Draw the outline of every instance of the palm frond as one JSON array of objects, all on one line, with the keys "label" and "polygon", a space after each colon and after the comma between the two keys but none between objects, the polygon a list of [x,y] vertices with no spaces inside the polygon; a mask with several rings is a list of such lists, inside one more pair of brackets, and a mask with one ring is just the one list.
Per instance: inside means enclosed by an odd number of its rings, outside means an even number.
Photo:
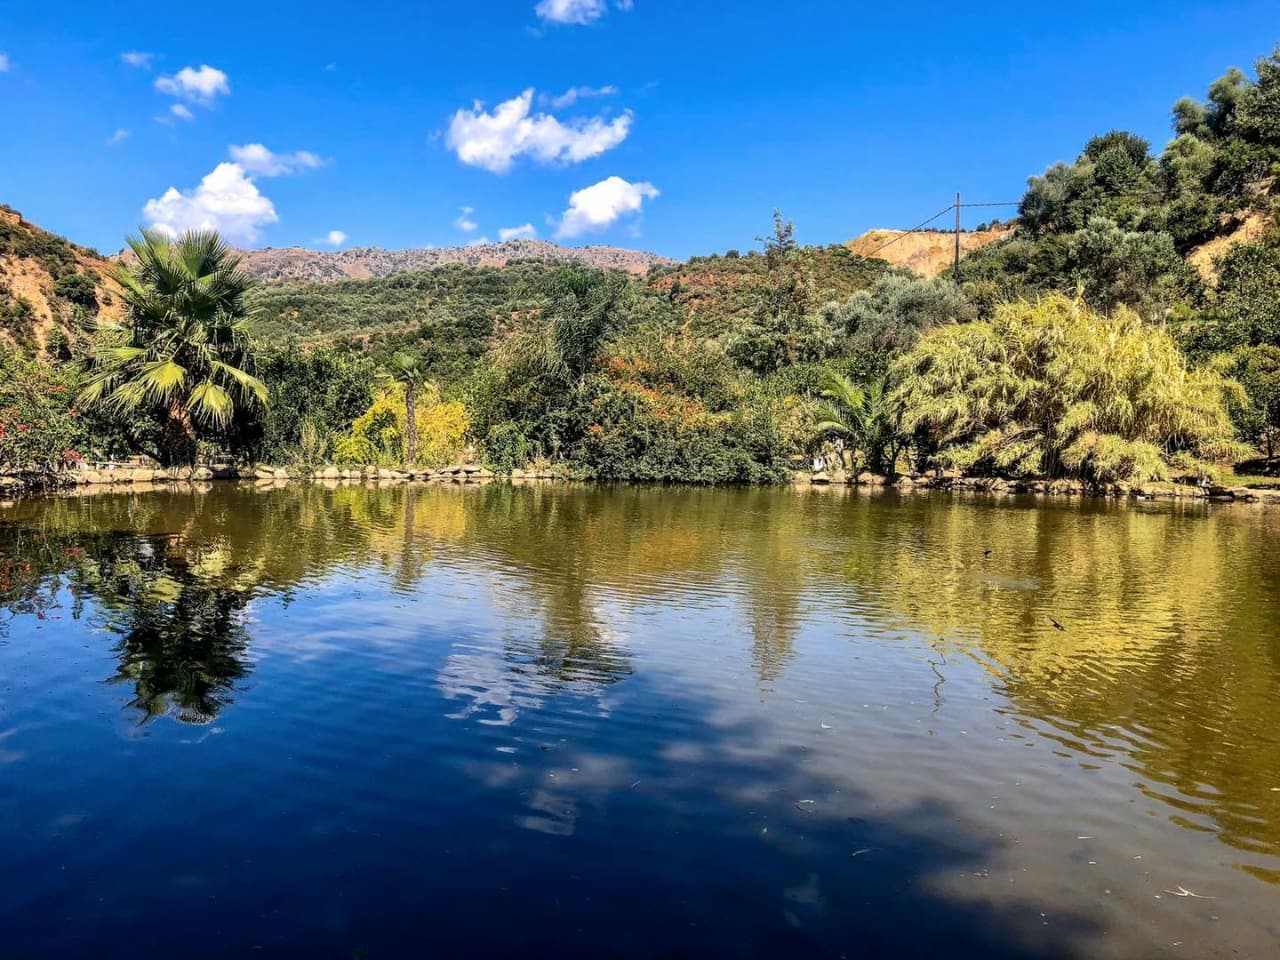
[{"label": "palm frond", "polygon": [[223,426],[229,423],[234,412],[234,401],[229,393],[211,380],[205,380],[196,386],[188,397],[188,404],[193,414],[200,419],[205,420],[218,426]]}]

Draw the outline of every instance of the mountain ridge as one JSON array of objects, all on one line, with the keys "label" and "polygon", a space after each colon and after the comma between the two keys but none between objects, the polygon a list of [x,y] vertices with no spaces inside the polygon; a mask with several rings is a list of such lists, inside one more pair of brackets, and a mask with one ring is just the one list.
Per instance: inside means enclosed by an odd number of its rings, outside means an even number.
[{"label": "mountain ridge", "polygon": [[668,265],[679,261],[650,252],[605,245],[567,247],[545,240],[519,239],[457,247],[433,247],[393,250],[377,247],[355,247],[334,251],[324,251],[301,247],[267,248],[240,251],[245,268],[266,283],[306,281],[321,282],[370,279],[398,273],[425,270],[450,264],[502,267],[515,260],[549,260],[624,271],[642,277],[653,265]]}]

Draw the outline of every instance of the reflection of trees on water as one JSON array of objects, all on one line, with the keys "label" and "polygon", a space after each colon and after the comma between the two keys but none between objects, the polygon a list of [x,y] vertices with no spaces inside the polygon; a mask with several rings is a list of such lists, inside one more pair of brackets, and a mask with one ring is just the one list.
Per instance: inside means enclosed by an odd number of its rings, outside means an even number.
[{"label": "reflection of trees on water", "polygon": [[[1015,710],[1077,753],[1124,754],[1148,780],[1218,820],[1224,839],[1244,849],[1274,852],[1280,840],[1280,794],[1273,790],[1280,749],[1280,653],[1274,613],[1280,590],[1277,512],[1082,505],[1015,506],[984,499],[874,496],[858,491],[813,492],[632,488],[370,488],[311,485],[274,490],[222,487],[206,495],[109,495],[20,503],[0,514],[0,603],[14,616],[43,616],[66,585],[75,601],[89,598],[120,640],[118,678],[134,684],[138,709],[206,720],[225,706],[249,669],[246,603],[351,569],[381,568],[395,589],[413,593],[443,564],[489,581],[510,623],[500,656],[478,664],[460,647],[450,683],[487,712],[539,702],[559,689],[600,689],[633,670],[626,641],[616,635],[618,606],[675,604],[685,617],[728,599],[744,617],[757,677],[771,681],[784,673],[807,628],[831,634],[834,617],[921,632],[945,654],[956,647],[977,657]],[[1120,742],[1115,731],[1143,731]]]},{"label": "reflection of trees on water", "polygon": [[[944,640],[942,648],[974,654],[1018,713],[1082,760],[1119,756],[1138,771],[1149,793],[1174,806],[1177,816],[1213,818],[1223,841],[1245,851],[1280,853],[1280,794],[1273,790],[1280,754],[1280,640],[1273,611],[1280,600],[1280,560],[1275,552],[1280,518],[1274,511],[1130,506],[1107,504],[1012,506],[983,498],[942,501],[914,497],[877,505],[861,494],[844,500],[829,497],[832,542],[848,545],[843,555],[823,550],[815,582],[829,587],[844,578],[878,617]],[[1050,617],[1064,623],[1065,631],[1054,629]]]},{"label": "reflection of trees on water", "polygon": [[197,497],[158,494],[136,497],[110,495],[20,503],[0,525],[0,567],[20,557],[24,572],[21,582],[0,580],[0,599],[12,613],[44,612],[56,605],[63,586],[71,595],[72,617],[81,617],[87,598],[93,601],[94,618],[115,637],[118,666],[112,681],[133,686],[131,705],[147,719],[168,713],[185,722],[208,722],[233,699],[235,685],[248,674],[250,636],[245,617],[246,604],[259,592],[285,590],[341,561],[361,558],[360,539],[348,535],[351,526],[317,497],[266,498],[246,491],[226,491],[231,496]]}]

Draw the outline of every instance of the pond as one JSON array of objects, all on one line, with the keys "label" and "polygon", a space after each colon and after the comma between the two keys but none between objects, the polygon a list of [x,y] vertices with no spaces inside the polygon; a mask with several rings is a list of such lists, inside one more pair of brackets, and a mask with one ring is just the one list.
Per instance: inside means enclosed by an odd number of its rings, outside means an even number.
[{"label": "pond", "polygon": [[1059,502],[848,490],[397,486],[225,486],[194,493],[105,494],[21,501],[0,509],[0,956],[130,958],[162,948],[190,957],[663,956],[1255,957],[1276,954],[1280,921],[1280,512],[1242,506]]}]

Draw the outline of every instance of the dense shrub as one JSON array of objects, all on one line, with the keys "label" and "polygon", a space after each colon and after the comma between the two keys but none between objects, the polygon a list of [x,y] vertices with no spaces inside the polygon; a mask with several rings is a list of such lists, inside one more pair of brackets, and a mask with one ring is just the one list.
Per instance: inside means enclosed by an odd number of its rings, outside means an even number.
[{"label": "dense shrub", "polygon": [[80,460],[87,441],[86,424],[73,400],[77,384],[74,370],[66,366],[56,366],[37,360],[26,360],[5,352],[0,352],[0,469],[31,469],[55,471]]},{"label": "dense shrub", "polygon": [[236,446],[257,460],[276,463],[290,462],[300,457],[304,426],[308,424],[325,441],[348,431],[354,419],[372,403],[376,388],[376,366],[370,358],[325,347],[304,350],[294,344],[264,354],[258,361],[257,371],[271,392],[272,402],[239,425]]},{"label": "dense shrub", "polygon": [[[337,437],[333,445],[333,459],[338,462],[386,466],[406,464],[405,436],[408,419],[404,391],[392,385],[380,391],[368,408],[355,419],[349,432]],[[466,409],[461,402],[443,400],[435,384],[428,384],[420,388],[416,403],[416,421],[418,442],[417,463],[429,467],[443,466],[456,459],[461,451],[469,425]]]},{"label": "dense shrub", "polygon": [[940,463],[964,470],[1012,475],[1070,475],[1097,482],[1165,478],[1178,471],[1211,472],[1213,464],[1243,454],[1228,416],[1227,399],[1240,396],[1239,387],[1209,367],[1190,369],[1170,334],[1144,326],[1134,314],[1122,310],[1108,319],[1079,302],[1055,294],[1036,303],[1013,303],[1000,308],[992,320],[940,329],[928,335],[894,367],[905,429],[916,432]]},{"label": "dense shrub", "polygon": [[584,389],[589,424],[571,451],[571,459],[588,474],[603,479],[627,479],[700,483],[770,483],[785,477],[790,444],[778,424],[778,412],[767,402],[744,403],[746,391],[725,357],[712,347],[688,338],[672,338],[661,341],[638,337],[616,345],[606,357],[601,370],[589,377]]}]

